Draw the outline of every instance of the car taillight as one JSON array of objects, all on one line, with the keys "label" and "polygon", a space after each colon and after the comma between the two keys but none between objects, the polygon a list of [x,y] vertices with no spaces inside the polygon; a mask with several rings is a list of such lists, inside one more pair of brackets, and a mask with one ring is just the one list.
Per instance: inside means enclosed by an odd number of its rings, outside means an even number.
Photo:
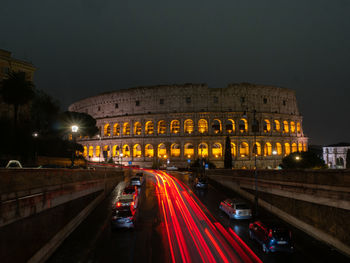
[{"label": "car taillight", "polygon": [[270,229],[269,232],[268,236],[270,237],[268,238],[272,238],[272,229]]},{"label": "car taillight", "polygon": [[134,206],[134,202],[131,202],[131,206]]},{"label": "car taillight", "polygon": [[117,202],[116,206],[119,207],[121,206],[121,202]]}]

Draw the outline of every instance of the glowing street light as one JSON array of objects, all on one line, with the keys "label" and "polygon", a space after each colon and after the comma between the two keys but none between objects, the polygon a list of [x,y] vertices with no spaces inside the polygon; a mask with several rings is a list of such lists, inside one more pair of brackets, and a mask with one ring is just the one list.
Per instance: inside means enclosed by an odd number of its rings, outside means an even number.
[{"label": "glowing street light", "polygon": [[72,158],[72,162],[71,166],[73,169],[74,165],[76,150],[76,135],[78,131],[79,127],[76,125],[72,125],[71,128],[72,133],[73,145]]}]

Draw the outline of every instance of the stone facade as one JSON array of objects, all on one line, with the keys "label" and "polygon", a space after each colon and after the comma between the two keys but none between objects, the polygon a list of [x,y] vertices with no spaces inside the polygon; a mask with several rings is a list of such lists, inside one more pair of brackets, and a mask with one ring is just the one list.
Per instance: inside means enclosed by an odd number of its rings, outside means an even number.
[{"label": "stone facade", "polygon": [[345,169],[346,167],[346,163],[347,151],[350,150],[350,143],[338,143],[340,144],[336,144],[323,147],[323,159],[328,166],[329,168],[338,169]]},{"label": "stone facade", "polygon": [[[244,84],[231,84],[224,88],[209,88],[204,84],[190,84],[131,88],[102,94],[81,100],[70,105],[69,110],[88,113],[94,117],[100,130],[100,134],[94,138],[82,138],[78,140],[84,147],[84,154],[89,160],[102,161],[107,156],[117,162],[122,162],[126,165],[130,160],[133,164],[145,167],[149,167],[156,162],[185,167],[199,157],[208,159],[218,167],[223,167],[225,139],[228,135],[231,140],[231,149],[234,167],[239,168],[253,168],[256,160],[257,168],[272,168],[277,166],[285,155],[295,151],[307,151],[307,137],[304,136],[302,128],[302,117],[299,112],[294,91],[283,88],[255,85],[243,83]],[[252,129],[254,122],[259,129]]]}]

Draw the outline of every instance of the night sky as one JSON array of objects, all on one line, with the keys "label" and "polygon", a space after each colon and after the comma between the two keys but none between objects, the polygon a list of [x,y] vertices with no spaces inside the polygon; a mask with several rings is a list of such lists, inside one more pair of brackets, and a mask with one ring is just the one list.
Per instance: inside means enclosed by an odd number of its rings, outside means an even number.
[{"label": "night sky", "polygon": [[11,51],[15,58],[29,60],[36,66],[35,81],[37,88],[42,89],[60,101],[62,109],[77,100],[106,91],[156,84],[207,83],[210,87],[223,88],[229,83],[247,82],[285,87],[296,90],[299,108],[304,118],[303,128],[311,144],[329,144],[344,141],[350,142],[350,85],[350,0],[309,0],[305,1],[261,0],[221,0],[217,1],[207,0],[196,1],[184,0],[136,0],[130,1],[108,0],[0,0],[0,48]]}]

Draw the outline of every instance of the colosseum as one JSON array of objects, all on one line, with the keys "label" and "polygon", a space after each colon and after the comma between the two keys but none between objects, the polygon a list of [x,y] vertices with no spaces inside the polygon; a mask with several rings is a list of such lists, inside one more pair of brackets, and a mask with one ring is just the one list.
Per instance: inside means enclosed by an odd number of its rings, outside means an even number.
[{"label": "colosseum", "polygon": [[78,140],[84,147],[84,156],[93,161],[104,161],[112,159],[117,163],[137,165],[142,167],[163,166],[167,165],[185,168],[197,159],[204,158],[215,164],[219,168],[224,166],[224,152],[226,136],[230,137],[233,167],[238,168],[261,168],[276,168],[280,163],[282,158],[292,152],[307,151],[308,138],[304,136],[302,126],[302,117],[298,110],[295,91],[284,88],[240,83],[242,84],[230,84],[225,88],[210,88],[205,84],[168,85],[130,88],[106,93],[80,100],[70,105],[69,110],[87,113],[94,117],[101,132],[93,138],[82,138]]}]

